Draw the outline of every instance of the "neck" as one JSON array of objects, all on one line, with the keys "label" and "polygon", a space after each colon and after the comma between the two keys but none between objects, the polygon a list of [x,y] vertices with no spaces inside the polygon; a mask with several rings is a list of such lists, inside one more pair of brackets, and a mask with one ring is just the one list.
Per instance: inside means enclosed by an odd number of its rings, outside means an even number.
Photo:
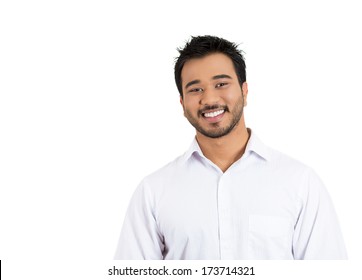
[{"label": "neck", "polygon": [[249,133],[242,118],[237,126],[228,134],[222,137],[218,138],[211,138],[197,132],[196,138],[201,149],[205,157],[212,161],[215,164],[224,172],[236,161],[241,158],[245,151],[246,145],[248,141],[249,137]]}]

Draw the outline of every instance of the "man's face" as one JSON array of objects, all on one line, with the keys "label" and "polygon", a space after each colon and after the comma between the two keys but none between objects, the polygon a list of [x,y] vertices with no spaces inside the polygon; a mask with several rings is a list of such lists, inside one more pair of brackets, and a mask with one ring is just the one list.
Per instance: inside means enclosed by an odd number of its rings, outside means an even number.
[{"label": "man's face", "polygon": [[227,135],[238,125],[243,113],[243,108],[246,103],[247,91],[248,91],[246,82],[244,82],[241,88],[231,59],[226,55],[219,53],[214,53],[201,58],[192,59],[186,62],[181,72],[183,96],[180,100],[184,110],[184,115],[197,131],[205,136],[212,138],[218,138]]}]

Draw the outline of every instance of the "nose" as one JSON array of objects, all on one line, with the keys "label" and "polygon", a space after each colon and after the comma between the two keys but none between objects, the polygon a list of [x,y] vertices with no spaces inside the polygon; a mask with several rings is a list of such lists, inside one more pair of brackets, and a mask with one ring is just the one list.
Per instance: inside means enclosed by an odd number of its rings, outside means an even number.
[{"label": "nose", "polygon": [[218,104],[220,100],[220,96],[218,92],[213,88],[205,88],[203,93],[200,99],[200,105],[204,105],[203,106],[207,105],[211,105]]}]

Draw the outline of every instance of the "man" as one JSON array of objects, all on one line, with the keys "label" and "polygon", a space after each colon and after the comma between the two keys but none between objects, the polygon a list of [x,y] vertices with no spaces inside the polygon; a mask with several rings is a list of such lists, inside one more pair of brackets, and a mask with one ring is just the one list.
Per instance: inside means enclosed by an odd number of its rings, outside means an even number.
[{"label": "man", "polygon": [[115,258],[120,259],[346,259],[346,254],[342,236],[330,197],[317,175],[308,167],[264,145],[251,129],[246,128],[244,118],[243,109],[247,102],[248,88],[246,79],[244,58],[235,44],[221,38],[210,36],[194,37],[179,51],[180,55],[175,63],[175,78],[184,115],[196,130],[196,136],[189,149],[186,153],[167,165],[144,179],[135,192],[128,209]]}]

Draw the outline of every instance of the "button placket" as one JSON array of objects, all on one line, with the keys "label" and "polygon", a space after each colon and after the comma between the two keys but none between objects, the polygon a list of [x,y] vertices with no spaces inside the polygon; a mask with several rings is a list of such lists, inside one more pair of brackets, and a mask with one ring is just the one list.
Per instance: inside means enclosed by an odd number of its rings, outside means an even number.
[{"label": "button placket", "polygon": [[231,253],[232,255],[232,241],[233,237],[231,209],[230,184],[228,183],[229,179],[227,174],[224,173],[220,178],[218,184],[218,203],[219,237],[219,241],[220,259],[228,259],[232,258]]}]

